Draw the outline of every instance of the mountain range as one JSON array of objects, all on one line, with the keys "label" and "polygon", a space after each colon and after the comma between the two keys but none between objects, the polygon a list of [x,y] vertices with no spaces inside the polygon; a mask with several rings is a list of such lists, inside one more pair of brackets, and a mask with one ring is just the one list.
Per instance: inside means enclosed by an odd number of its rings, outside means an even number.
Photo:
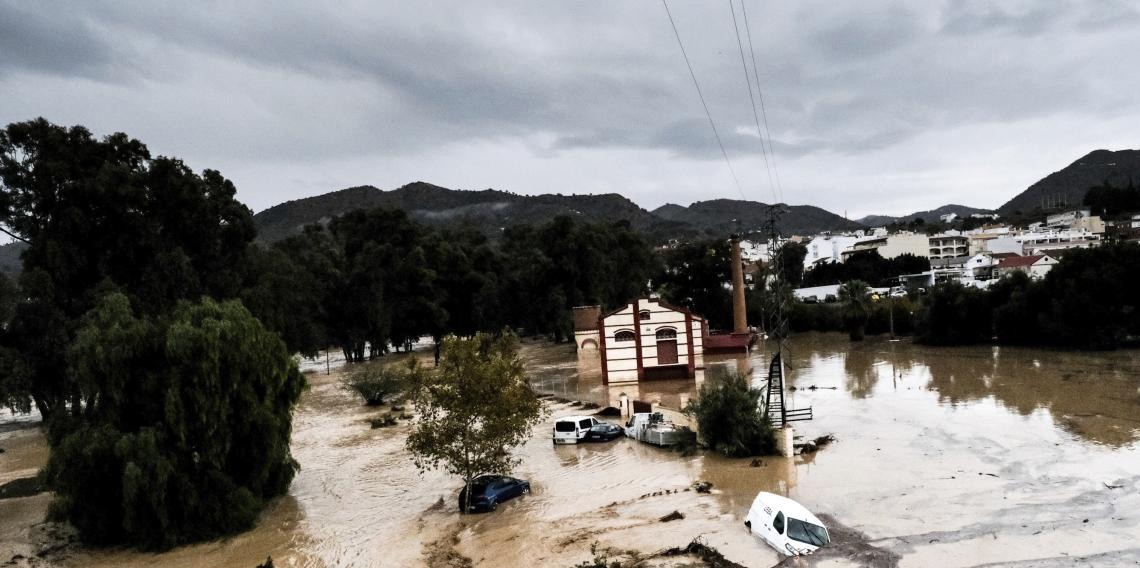
[{"label": "mountain range", "polygon": [[1098,149],[1080,158],[1061,170],[1052,173],[1032,185],[997,209],[998,213],[1004,216],[1029,213],[1037,209],[1043,210],[1080,207],[1088,189],[1106,182],[1118,187],[1125,187],[1131,182],[1140,183],[1140,150],[1126,150],[1114,151]]},{"label": "mountain range", "polygon": [[[324,222],[354,209],[383,206],[403,209],[414,219],[435,227],[464,222],[491,236],[498,234],[505,227],[521,223],[541,224],[558,215],[572,215],[588,221],[626,221],[658,243],[670,238],[703,237],[724,237],[730,233],[762,231],[769,217],[771,206],[757,202],[723,199],[696,202],[688,206],[666,204],[649,212],[619,194],[583,195],[523,195],[492,189],[477,191],[455,190],[417,181],[387,192],[372,186],[359,186],[278,204],[254,215],[260,243],[270,243],[300,232],[305,225]],[[1080,206],[1088,189],[1106,182],[1122,187],[1140,178],[1140,150],[1095,150],[1026,188],[995,211],[1005,217],[1031,218],[1049,210]],[[961,216],[992,211],[953,204],[901,216],[872,215],[853,221],[814,206],[779,204],[778,230],[784,235],[851,230],[922,218],[929,221],[951,211]],[[20,254],[26,245],[11,242],[0,247],[0,271],[11,275],[20,271]]]},{"label": "mountain range", "polygon": [[932,210],[917,212],[901,216],[869,215],[857,220],[860,224],[870,227],[879,227],[894,223],[907,223],[919,219],[926,221],[937,221],[943,215],[953,213],[961,217],[967,217],[973,214],[992,214],[992,210],[981,209],[955,204],[948,204]]},{"label": "mountain range", "polygon": [[[558,215],[569,215],[593,222],[626,221],[655,240],[692,236],[725,236],[733,232],[760,231],[768,217],[769,205],[756,202],[728,200],[714,200],[695,203],[687,207],[669,204],[650,212],[618,194],[586,195],[523,195],[491,189],[479,191],[454,190],[422,182],[415,182],[391,191],[384,191],[372,186],[360,186],[279,204],[254,215],[260,241],[268,243],[299,233],[305,225],[322,222],[354,209],[384,206],[403,209],[415,220],[437,226],[466,223],[492,236],[505,227],[518,224],[541,224]],[[859,229],[860,225],[817,207],[778,205],[781,212],[777,226],[784,234]]]}]

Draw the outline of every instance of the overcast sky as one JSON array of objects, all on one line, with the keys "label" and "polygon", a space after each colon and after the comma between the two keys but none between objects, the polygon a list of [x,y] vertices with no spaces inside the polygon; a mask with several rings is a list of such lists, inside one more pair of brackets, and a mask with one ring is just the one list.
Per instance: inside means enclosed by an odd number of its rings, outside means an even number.
[{"label": "overcast sky", "polygon": [[[153,153],[182,157],[193,169],[216,168],[237,183],[240,199],[257,211],[280,202],[365,183],[389,190],[417,179],[462,190],[496,188],[521,193],[621,193],[644,207],[741,196],[716,145],[661,1],[367,2],[218,2],[68,2],[0,0],[0,121],[7,123],[43,116],[56,123],[85,125],[100,135],[121,130],[144,141]],[[872,213],[901,214],[949,203],[995,208],[1033,182],[1096,148],[1136,148],[1140,119],[1140,15],[1134,2],[763,2],[745,0],[784,202],[816,205],[853,218]],[[728,1],[670,0],[670,8],[746,198],[771,203],[773,196],[749,99]],[[741,0],[733,0],[742,35]]]}]

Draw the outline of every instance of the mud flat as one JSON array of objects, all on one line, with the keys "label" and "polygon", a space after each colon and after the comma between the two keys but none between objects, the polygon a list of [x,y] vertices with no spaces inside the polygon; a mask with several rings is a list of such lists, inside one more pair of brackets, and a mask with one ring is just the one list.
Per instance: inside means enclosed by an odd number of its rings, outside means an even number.
[{"label": "mud flat", "polygon": [[[523,461],[515,474],[532,481],[533,492],[488,514],[461,516],[455,512],[458,481],[438,471],[420,475],[402,450],[409,423],[371,430],[367,421],[385,410],[365,407],[337,387],[338,374],[314,374],[296,414],[293,450],[302,467],[288,495],[269,507],[256,529],[229,539],[156,554],[65,546],[42,521],[50,495],[0,500],[0,565],[19,553],[25,566],[212,566],[252,568],[271,555],[276,566],[571,566],[591,558],[592,543],[615,560],[642,558],[647,566],[700,565],[696,556],[659,554],[699,539],[739,566],[1127,566],[1140,564],[1140,362],[1136,352],[1080,354],[995,348],[939,349],[873,340],[853,346],[842,335],[797,335],[788,356],[790,407],[814,406],[816,420],[795,425],[806,439],[833,432],[839,440],[818,453],[792,459],[732,460],[706,454],[687,457],[624,439],[604,444],[552,447],[549,437],[555,416],[582,412],[567,403],[548,403],[550,413],[521,450]],[[537,388],[564,398],[611,405],[620,394],[675,409],[694,394],[693,381],[603,387],[592,369],[564,346],[527,343],[523,353]],[[743,517],[758,490],[788,495],[826,517],[835,543],[810,558],[785,560],[744,531]],[[0,482],[32,475],[47,458],[46,446],[35,427],[0,427]],[[750,358],[711,360],[704,380],[715,380],[718,365],[766,370],[767,355],[762,344]],[[698,479],[713,483],[710,494],[689,489]],[[684,518],[661,522],[676,510]]]}]

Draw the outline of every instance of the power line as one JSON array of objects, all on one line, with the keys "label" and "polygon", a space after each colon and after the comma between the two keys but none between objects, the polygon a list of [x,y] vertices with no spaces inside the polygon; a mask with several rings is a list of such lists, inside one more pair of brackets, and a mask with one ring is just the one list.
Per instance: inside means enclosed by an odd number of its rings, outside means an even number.
[{"label": "power line", "polygon": [[742,187],[732,165],[710,112],[704,97],[698,81],[685,49],[674,20],[672,17],[666,0],[662,0],[662,2],[689,71],[693,82],[719,147],[736,186],[742,198],[746,200]]},{"label": "power line", "polygon": [[742,13],[745,24],[747,37],[749,45],[754,76],[758,93],[765,131],[767,135],[769,151],[772,157],[772,167],[775,173],[776,186],[779,191],[780,200],[783,201],[784,195],[782,188],[782,183],[779,174],[770,132],[764,99],[760,85],[759,76],[756,63],[756,58],[751,34],[750,27],[745,5],[745,0],[741,0]]},{"label": "power line", "polygon": [[776,186],[773,180],[772,169],[769,163],[768,152],[764,142],[764,133],[761,128],[759,114],[757,110],[756,102],[752,90],[752,82],[750,78],[739,32],[739,27],[734,9],[733,0],[728,0],[734,26],[734,30],[742,64],[742,69],[744,73],[748,93],[754,119],[761,145],[762,153],[774,201],[778,201]]}]

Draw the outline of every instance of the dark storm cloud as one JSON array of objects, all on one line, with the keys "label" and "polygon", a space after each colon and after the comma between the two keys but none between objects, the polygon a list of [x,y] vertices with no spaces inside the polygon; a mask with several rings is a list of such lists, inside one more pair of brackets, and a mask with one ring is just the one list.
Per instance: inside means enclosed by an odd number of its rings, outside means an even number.
[{"label": "dark storm cloud", "polygon": [[[535,187],[548,187],[551,176],[586,191],[630,185],[610,180],[652,175],[666,166],[692,172],[694,188],[713,172],[724,173],[721,155],[661,5],[653,2],[339,3],[333,8],[312,3],[0,2],[0,89],[6,94],[0,118],[8,122],[43,115],[56,121],[85,123],[96,131],[125,130],[163,151],[244,174],[242,193],[258,192],[266,205],[280,200],[276,187],[337,183],[339,171],[432,179],[535,180]],[[779,159],[806,165],[825,160],[855,179],[880,174],[883,160],[919,174],[937,155],[974,152],[979,143],[1022,144],[1021,124],[1088,123],[1086,139],[1094,141],[1137,112],[1140,79],[1122,70],[1123,54],[1140,51],[1140,18],[1130,2],[747,2],[773,147]],[[727,152],[747,179],[763,166],[760,143],[727,4],[672,1],[670,7]],[[995,126],[1008,130],[1008,142],[971,137]],[[643,183],[649,191],[679,182],[675,174]],[[520,177],[494,175],[492,155]],[[629,159],[657,161],[658,166],[631,167]],[[805,184],[824,174],[802,168]],[[353,179],[353,183],[386,183],[386,179]]]},{"label": "dark storm cloud", "polygon": [[0,75],[16,70],[22,70],[40,73],[97,77],[106,72],[112,63],[112,52],[108,45],[93,34],[84,21],[68,13],[55,14],[39,11],[33,3],[20,4],[0,2]]}]

